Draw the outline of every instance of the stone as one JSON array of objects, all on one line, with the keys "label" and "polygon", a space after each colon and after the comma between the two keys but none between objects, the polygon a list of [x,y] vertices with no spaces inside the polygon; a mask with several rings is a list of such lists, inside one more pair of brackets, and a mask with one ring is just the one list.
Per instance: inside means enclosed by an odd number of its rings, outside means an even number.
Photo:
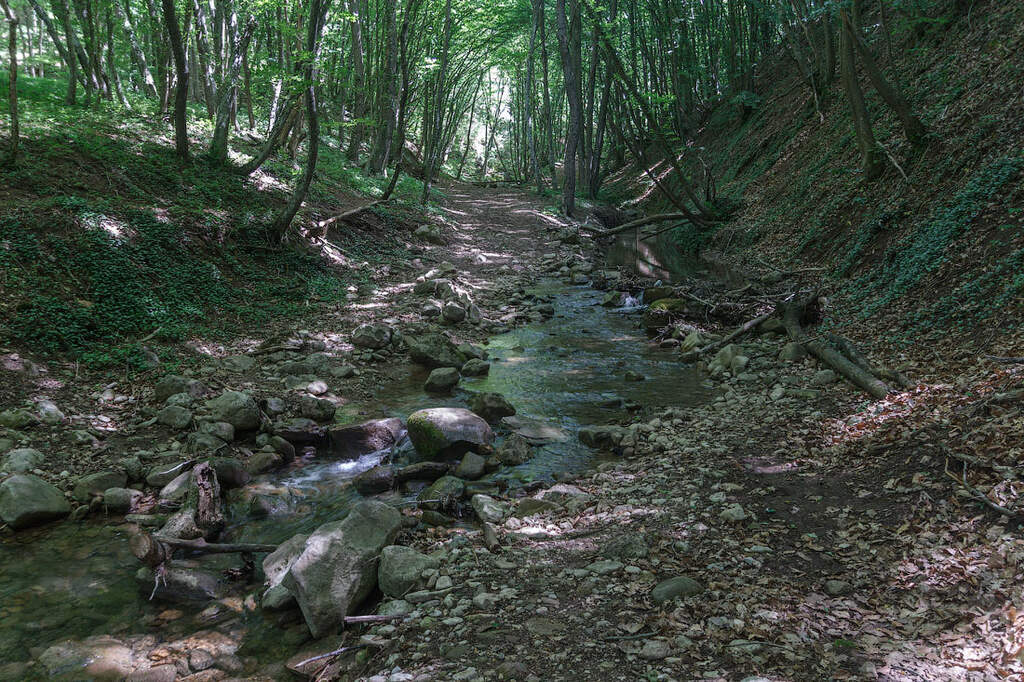
[{"label": "stone", "polygon": [[148,597],[151,593],[154,599],[175,603],[184,603],[205,602],[221,598],[225,590],[225,586],[217,573],[172,564],[166,567],[154,593],[153,591],[155,583],[152,569],[143,566],[136,572],[135,578],[141,592]]},{"label": "stone", "polygon": [[193,418],[192,412],[186,408],[178,405],[170,405],[161,409],[157,414],[157,422],[175,430],[182,430],[187,428],[191,425]]},{"label": "stone", "polygon": [[71,512],[71,507],[60,490],[38,477],[30,474],[15,474],[0,482],[0,518],[14,530],[18,530],[38,525],[67,516]]},{"label": "stone", "polygon": [[643,322],[644,328],[650,331],[666,327],[674,320],[684,315],[688,308],[687,303],[684,299],[670,298],[653,301],[643,313]]},{"label": "stone", "polygon": [[656,605],[660,605],[680,597],[684,598],[699,594],[704,591],[704,586],[696,580],[686,576],[677,576],[659,582],[653,589],[651,593],[651,599]]},{"label": "stone", "polygon": [[294,595],[314,638],[322,637],[341,624],[344,617],[352,614],[377,585],[378,558],[383,548],[391,544],[402,525],[401,516],[394,508],[376,500],[366,500],[354,505],[345,519],[320,526],[306,541],[303,551],[291,564],[280,583]]},{"label": "stone", "polygon": [[251,477],[242,461],[228,457],[214,457],[206,460],[215,471],[220,485],[223,490],[227,490],[241,487],[247,484]]},{"label": "stone", "polygon": [[378,586],[385,595],[395,598],[402,598],[407,594],[423,586],[422,574],[427,570],[436,569],[439,564],[438,560],[408,547],[392,545],[384,548],[381,553],[378,571]]},{"label": "stone", "polygon": [[846,581],[834,579],[830,579],[825,582],[824,588],[826,593],[831,596],[839,596],[844,595],[852,591],[852,585]]},{"label": "stone", "polygon": [[514,515],[519,518],[527,517],[560,509],[559,505],[553,502],[534,498],[525,498],[519,501]]},{"label": "stone", "polygon": [[299,400],[299,411],[302,417],[308,418],[318,422],[325,422],[333,420],[337,407],[332,401],[308,395],[304,395]]},{"label": "stone", "polygon": [[190,469],[186,469],[180,474],[161,488],[159,495],[160,499],[174,502],[184,499],[190,489],[192,480],[192,474]]},{"label": "stone", "polygon": [[484,392],[473,395],[469,402],[469,406],[472,411],[490,423],[498,423],[502,418],[512,416],[516,414],[516,409],[505,397],[498,393],[492,392]]},{"label": "stone", "polygon": [[745,511],[741,505],[735,503],[730,505],[719,514],[720,518],[725,521],[734,523],[743,521],[750,517],[750,514]]},{"label": "stone", "polygon": [[45,461],[45,456],[37,450],[30,448],[20,448],[9,451],[0,462],[0,471],[11,473],[27,473],[42,466]]},{"label": "stone", "polygon": [[163,403],[172,395],[180,393],[186,393],[195,398],[199,398],[206,394],[207,390],[206,386],[197,380],[177,375],[168,375],[159,380],[154,388],[154,400],[158,403]]},{"label": "stone", "polygon": [[429,393],[442,394],[450,394],[454,388],[459,383],[460,377],[459,369],[448,367],[435,369],[431,371],[424,385],[424,390]]},{"label": "stone", "polygon": [[794,342],[786,343],[779,354],[779,360],[786,362],[799,362],[807,357],[807,351],[801,344]]},{"label": "stone", "polygon": [[644,558],[648,555],[649,547],[642,533],[636,532],[626,532],[620,535],[613,537],[601,551],[602,556],[609,559],[637,559]]},{"label": "stone", "polygon": [[447,321],[453,323],[462,322],[466,317],[466,309],[454,301],[449,301],[442,306],[442,317]]},{"label": "stone", "polygon": [[478,358],[470,358],[462,367],[460,373],[464,376],[484,376],[490,373],[490,363]]},{"label": "stone", "polygon": [[456,477],[467,480],[475,480],[481,478],[486,472],[486,460],[476,453],[470,452],[465,454],[453,473]]},{"label": "stone", "polygon": [[667,641],[661,640],[652,640],[645,641],[639,653],[640,657],[646,660],[655,661],[667,658],[671,652],[671,646]]},{"label": "stone", "polygon": [[106,509],[113,512],[122,513],[126,513],[135,508],[144,495],[143,491],[120,487],[112,487],[104,491],[103,496],[103,502]]},{"label": "stone", "polygon": [[356,490],[363,495],[373,495],[391,490],[395,484],[395,477],[393,468],[385,465],[379,465],[361,473],[354,478],[352,482]]},{"label": "stone", "polygon": [[253,453],[246,463],[246,470],[251,475],[258,475],[272,471],[277,469],[284,465],[284,459],[280,453],[273,451],[262,450]]},{"label": "stone", "polygon": [[285,588],[281,584],[282,579],[296,559],[300,556],[305,549],[305,545],[309,536],[305,534],[298,534],[279,544],[276,550],[267,555],[262,562],[263,571],[266,578],[267,589],[264,593],[262,604],[267,609],[267,598],[270,590],[277,589],[276,593],[270,596],[281,608],[286,603],[294,603],[294,596]]},{"label": "stone", "polygon": [[432,369],[442,367],[460,368],[464,365],[467,359],[457,348],[455,344],[444,335],[435,333],[429,333],[416,336],[406,336],[405,339],[410,358],[416,363]]},{"label": "stone", "polygon": [[458,456],[469,450],[477,451],[490,445],[494,437],[492,429],[482,418],[463,408],[431,408],[415,412],[409,417],[407,425],[410,439],[417,452],[425,458],[436,459],[441,457]]},{"label": "stone", "polygon": [[268,443],[278,454],[280,454],[284,463],[288,464],[294,461],[296,454],[295,446],[290,443],[285,439],[275,435],[269,438]]},{"label": "stone", "polygon": [[122,471],[108,470],[87,475],[80,478],[74,487],[72,495],[75,500],[81,503],[88,503],[94,495],[100,495],[109,488],[123,488],[127,483],[127,475]]},{"label": "stone", "polygon": [[611,450],[620,444],[624,435],[624,428],[616,426],[586,426],[580,428],[576,434],[582,444],[595,449]]},{"label": "stone", "polygon": [[549,501],[563,506],[573,500],[589,500],[591,496],[576,487],[568,484],[559,483],[545,490],[539,492],[534,496],[538,499]]},{"label": "stone", "polygon": [[153,487],[161,487],[167,484],[176,478],[184,471],[190,470],[193,462],[189,461],[181,461],[170,464],[163,464],[153,467],[146,476],[146,483]]},{"label": "stone", "polygon": [[443,236],[439,227],[431,224],[425,224],[418,227],[414,232],[414,236],[435,245],[441,245],[445,243]]},{"label": "stone", "polygon": [[224,442],[230,442],[234,440],[234,427],[230,424],[226,422],[202,422],[199,426],[199,432],[208,434]]},{"label": "stone", "polygon": [[44,423],[52,426],[61,424],[65,419],[64,413],[58,408],[56,404],[51,401],[45,400],[41,400],[36,403],[36,409],[40,420]]},{"label": "stone", "polygon": [[351,340],[353,345],[359,348],[377,349],[381,349],[390,345],[392,341],[393,332],[391,328],[383,324],[366,323],[358,326],[352,333]]},{"label": "stone", "polygon": [[5,427],[10,429],[19,430],[35,424],[39,421],[37,417],[27,410],[19,408],[14,409],[8,409],[0,412],[0,427]]},{"label": "stone", "polygon": [[814,386],[821,387],[830,385],[836,382],[838,378],[835,372],[830,369],[823,369],[816,372],[812,378],[811,383]]},{"label": "stone", "polygon": [[517,434],[513,433],[503,440],[501,444],[495,449],[495,455],[502,465],[509,466],[516,466],[522,464],[531,459],[534,455],[534,447],[528,440]]},{"label": "stone", "polygon": [[421,492],[418,497],[421,508],[436,511],[449,508],[463,496],[465,491],[465,482],[458,478],[453,476],[443,476]]},{"label": "stone", "polygon": [[215,660],[212,654],[204,649],[199,648],[190,650],[188,654],[188,662],[189,666],[193,672],[200,672],[211,668],[215,665]]},{"label": "stone", "polygon": [[226,371],[234,373],[244,373],[250,371],[254,367],[256,363],[255,359],[247,355],[236,355],[232,356],[228,356],[222,359],[221,364]]},{"label": "stone", "polygon": [[133,672],[133,659],[132,650],[124,643],[110,636],[102,635],[87,638],[81,641],[67,640],[51,645],[39,654],[38,661],[49,678],[67,679],[71,676],[75,679],[102,680],[122,680]]},{"label": "stone", "polygon": [[409,481],[434,481],[447,473],[448,467],[447,463],[428,461],[411,464],[398,470],[395,474],[395,479],[396,483],[403,483]]},{"label": "stone", "polygon": [[479,518],[483,521],[491,523],[501,523],[508,515],[509,510],[507,506],[486,495],[481,494],[477,494],[472,496],[470,503]]},{"label": "stone", "polygon": [[259,409],[254,399],[249,395],[243,392],[227,390],[212,400],[207,401],[206,405],[215,420],[230,423],[236,430],[243,431],[254,430],[260,426],[260,416]]},{"label": "stone", "polygon": [[329,441],[327,429],[311,419],[300,417],[291,419],[279,420],[273,424],[273,433],[295,446],[304,446],[309,445],[320,447]]},{"label": "stone", "polygon": [[398,417],[368,421],[361,424],[332,427],[328,430],[328,438],[330,451],[335,456],[355,459],[369,453],[376,452],[392,447],[398,443],[406,434],[405,426]]},{"label": "stone", "polygon": [[585,570],[600,576],[609,575],[618,571],[624,567],[624,564],[620,562],[612,560],[600,560],[590,564],[585,567]]},{"label": "stone", "polygon": [[661,300],[672,299],[675,293],[673,288],[669,286],[652,286],[644,289],[642,299],[645,303],[650,303]]},{"label": "stone", "polygon": [[526,631],[538,636],[549,637],[557,636],[565,632],[566,626],[563,622],[549,618],[543,617],[537,617],[526,620],[525,624]]}]

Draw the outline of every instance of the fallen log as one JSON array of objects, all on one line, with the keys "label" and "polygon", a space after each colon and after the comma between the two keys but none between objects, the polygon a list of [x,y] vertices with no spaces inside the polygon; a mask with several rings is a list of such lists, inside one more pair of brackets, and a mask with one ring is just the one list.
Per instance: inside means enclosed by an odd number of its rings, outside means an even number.
[{"label": "fallen log", "polygon": [[808,336],[800,322],[803,311],[810,302],[806,300],[800,303],[789,302],[780,304],[779,311],[783,324],[791,340],[803,346],[810,354],[848,380],[875,398],[881,399],[891,391],[888,386],[869,372],[845,357],[842,353],[827,345]]},{"label": "fallen log", "polygon": [[832,333],[828,333],[825,338],[846,357],[860,367],[881,380],[894,383],[902,388],[911,388],[915,384],[899,371],[874,366],[855,346],[848,338]]},{"label": "fallen log", "polygon": [[317,227],[326,235],[326,229],[336,223],[355,216],[378,205],[386,203],[389,199],[381,199],[331,217],[317,223]]},{"label": "fallen log", "polygon": [[238,543],[211,543],[201,538],[193,540],[156,535],[145,532],[139,532],[132,535],[129,541],[129,546],[134,556],[140,561],[151,568],[155,568],[171,558],[174,549],[185,549],[196,552],[209,554],[224,553],[268,553],[276,550],[278,545],[268,544]]},{"label": "fallen log", "polygon": [[692,214],[679,212],[672,212],[674,213],[659,214],[638,219],[619,226],[612,229],[604,230],[595,227],[584,225],[580,227],[601,237],[611,236],[650,224],[672,220],[692,220]]},{"label": "fallen log", "polygon": [[706,345],[695,351],[697,357],[724,346],[728,344],[737,338],[747,333],[762,323],[775,316],[775,310],[747,321],[742,325],[724,338]]}]

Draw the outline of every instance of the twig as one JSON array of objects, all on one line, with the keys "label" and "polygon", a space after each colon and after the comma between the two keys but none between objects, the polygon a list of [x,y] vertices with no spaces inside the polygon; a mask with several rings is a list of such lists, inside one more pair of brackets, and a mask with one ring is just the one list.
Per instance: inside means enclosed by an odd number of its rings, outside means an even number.
[{"label": "twig", "polygon": [[312,662],[335,656],[355,650],[367,648],[371,645],[365,643],[346,647],[342,647],[333,651],[306,659],[294,665],[297,668]]},{"label": "twig", "polygon": [[189,540],[153,535],[153,539],[171,546],[209,553],[259,552],[272,552],[277,549],[277,545],[267,544],[240,543],[236,544],[210,543],[203,539]]},{"label": "twig", "polygon": [[966,476],[967,463],[965,461],[962,476],[959,480],[958,477],[948,470],[948,460],[944,473],[949,477],[962,486],[975,500],[984,504],[994,511],[1012,518],[1018,518],[1021,514],[995,503],[980,491],[967,483]]},{"label": "twig", "polygon": [[1003,357],[997,356],[985,355],[984,358],[991,361],[1003,364],[1024,364],[1024,357]]},{"label": "twig", "polygon": [[343,621],[345,624],[349,624],[371,622],[389,622],[406,619],[408,616],[403,614],[397,615],[375,615],[349,616],[345,617]]},{"label": "twig", "polygon": [[602,641],[623,641],[641,639],[656,636],[657,632],[647,632],[630,635],[602,637]]}]

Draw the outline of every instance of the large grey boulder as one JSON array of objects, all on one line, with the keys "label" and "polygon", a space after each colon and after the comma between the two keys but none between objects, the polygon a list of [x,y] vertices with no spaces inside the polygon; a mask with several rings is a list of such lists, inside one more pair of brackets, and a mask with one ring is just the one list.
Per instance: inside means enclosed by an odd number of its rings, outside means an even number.
[{"label": "large grey boulder", "polygon": [[455,344],[443,334],[429,333],[417,336],[406,336],[405,340],[409,351],[410,358],[415,362],[429,368],[448,367],[461,368],[465,363],[467,358],[460,352]]},{"label": "large grey boulder", "polygon": [[532,444],[520,435],[514,433],[510,435],[496,448],[495,455],[501,463],[506,466],[516,466],[524,463],[534,456],[534,449]]},{"label": "large grey boulder", "polygon": [[378,558],[383,548],[392,543],[401,526],[401,514],[383,502],[368,499],[355,505],[345,519],[320,526],[306,541],[302,553],[296,557],[281,580],[281,584],[295,597],[314,638],[325,636],[342,623],[344,617],[352,614],[376,586]]},{"label": "large grey boulder", "polygon": [[72,495],[76,501],[87,504],[94,495],[100,495],[110,488],[123,488],[127,483],[127,476],[123,471],[108,470],[87,475],[80,478],[74,487]]},{"label": "large grey boulder", "polygon": [[469,402],[470,409],[488,422],[493,423],[499,422],[502,418],[515,415],[517,410],[505,397],[498,393],[490,392],[485,392],[474,395]]},{"label": "large grey boulder", "polygon": [[281,609],[294,604],[294,597],[281,583],[282,579],[296,559],[301,555],[305,548],[305,544],[309,536],[304,534],[298,534],[280,544],[276,550],[265,557],[262,564],[267,587],[261,600],[261,606],[272,610]]},{"label": "large grey boulder", "polygon": [[432,370],[424,384],[424,390],[429,393],[442,394],[450,394],[455,387],[459,382],[461,377],[458,369],[451,367],[444,367]]},{"label": "large grey boulder", "polygon": [[395,480],[394,471],[392,467],[385,465],[379,465],[361,473],[353,479],[353,486],[361,495],[372,495],[388,491],[394,486]]},{"label": "large grey boulder", "polygon": [[157,414],[157,422],[167,426],[175,430],[181,430],[190,426],[193,419],[193,415],[191,411],[185,407],[178,405],[169,405],[161,409]]},{"label": "large grey boulder", "polygon": [[237,430],[244,431],[258,429],[260,422],[259,409],[254,399],[246,393],[228,390],[206,403],[212,414],[214,420],[229,423]]},{"label": "large grey boulder", "polygon": [[391,328],[380,324],[362,324],[353,331],[351,339],[353,345],[357,347],[373,349],[380,349],[389,345],[392,340],[392,332]]},{"label": "large grey boulder", "polygon": [[164,377],[156,384],[154,398],[156,402],[161,403],[165,401],[172,395],[180,393],[186,393],[190,395],[194,398],[199,398],[206,394],[208,389],[200,381],[177,375],[169,375]]},{"label": "large grey boulder", "polygon": [[380,564],[378,570],[378,583],[381,590],[385,595],[395,598],[401,598],[418,588],[422,583],[422,575],[424,571],[437,568],[438,560],[421,553],[411,548],[397,545],[392,545],[384,548],[381,553]]},{"label": "large grey boulder", "polygon": [[443,476],[435,481],[432,485],[422,491],[418,497],[421,508],[433,511],[451,508],[455,502],[459,501],[465,493],[465,481],[453,476]]},{"label": "large grey boulder", "polygon": [[45,460],[45,456],[37,450],[30,448],[19,448],[10,451],[5,455],[0,463],[0,471],[11,473],[26,473],[41,466]]},{"label": "large grey boulder", "polygon": [[135,660],[131,648],[121,641],[106,635],[87,637],[83,641],[65,640],[53,644],[41,652],[38,657],[39,664],[46,672],[47,677],[60,679],[123,680],[133,672]]},{"label": "large grey boulder", "polygon": [[329,400],[320,398],[310,395],[304,395],[299,400],[299,410],[302,417],[308,418],[318,422],[324,422],[331,421],[336,413],[337,407],[334,403]]},{"label": "large grey boulder", "polygon": [[42,524],[68,515],[72,509],[60,490],[32,474],[16,474],[0,482],[0,519],[16,530]]},{"label": "large grey boulder", "polygon": [[414,412],[408,419],[407,426],[410,439],[416,450],[422,457],[435,458],[460,455],[469,450],[478,450],[490,444],[494,437],[493,431],[486,421],[469,410],[462,408],[431,408]]},{"label": "large grey boulder", "polygon": [[369,421],[361,424],[334,427],[329,430],[328,437],[331,451],[333,455],[353,459],[372,452],[376,452],[393,446],[405,436],[406,430],[400,418],[389,418]]},{"label": "large grey boulder", "polygon": [[454,471],[454,475],[465,480],[475,480],[480,478],[486,473],[486,460],[479,455],[472,452],[468,452],[464,456]]},{"label": "large grey boulder", "polygon": [[502,504],[489,496],[481,494],[472,495],[470,502],[478,517],[483,521],[493,523],[502,523],[509,513],[507,505]]}]

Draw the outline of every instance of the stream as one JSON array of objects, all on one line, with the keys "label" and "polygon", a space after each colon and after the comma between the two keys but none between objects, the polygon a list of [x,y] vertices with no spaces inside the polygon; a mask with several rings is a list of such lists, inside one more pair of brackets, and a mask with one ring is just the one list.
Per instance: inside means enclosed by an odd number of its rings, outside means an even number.
[{"label": "stream", "polygon": [[[555,316],[492,338],[487,346],[491,368],[489,376],[464,379],[452,397],[439,399],[422,392],[426,371],[410,364],[406,377],[381,387],[373,401],[361,406],[367,417],[406,416],[417,409],[440,406],[464,406],[470,391],[501,392],[518,410],[518,417],[533,428],[542,428],[548,438],[528,463],[490,475],[524,482],[583,472],[594,466],[596,453],[580,444],[575,435],[579,426],[606,423],[624,417],[630,408],[665,405],[686,406],[708,399],[696,370],[678,362],[674,355],[650,344],[637,323],[638,309],[610,309],[599,306],[603,293],[587,287],[573,287],[548,279],[531,292],[554,297]],[[148,593],[133,578],[138,565],[128,548],[130,525],[91,519],[83,522],[65,522],[0,540],[0,663],[25,661],[55,641],[98,635],[155,634],[159,640],[179,637],[205,626],[194,608],[175,606],[187,615],[168,624],[156,615],[168,608],[166,603],[147,601]],[[271,500],[272,513],[261,517],[236,512],[228,521],[226,540],[275,543],[342,517],[358,495],[351,486],[352,477],[376,465],[386,453],[380,451],[350,462],[306,457],[284,471],[255,478],[249,485],[253,492]],[[237,557],[204,557],[203,564],[216,570],[237,565]],[[643,381],[624,380],[627,369],[645,376]],[[267,648],[264,655],[281,655]]]}]

